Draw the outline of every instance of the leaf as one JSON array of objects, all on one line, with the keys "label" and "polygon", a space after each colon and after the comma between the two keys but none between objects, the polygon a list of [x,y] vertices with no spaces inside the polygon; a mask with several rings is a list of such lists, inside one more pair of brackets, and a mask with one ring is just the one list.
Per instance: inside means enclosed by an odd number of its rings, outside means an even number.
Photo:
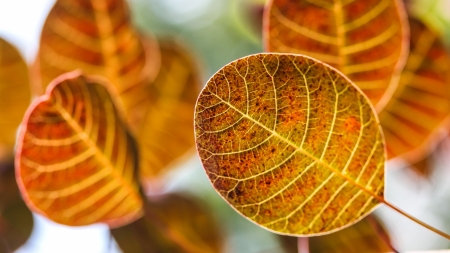
[{"label": "leaf", "polygon": [[[316,237],[309,237],[309,253],[372,253],[393,252],[388,233],[385,230],[378,220],[374,216],[370,215],[352,226],[332,234]],[[280,239],[287,253],[297,253],[297,242],[298,238],[283,236],[279,236]]]},{"label": "leaf", "polygon": [[25,243],[30,236],[33,229],[33,218],[31,212],[24,203],[21,197],[16,183],[14,171],[14,164],[11,162],[8,162],[0,164],[0,240],[0,253],[6,253],[14,251]]},{"label": "leaf", "polygon": [[265,22],[265,46],[267,51],[302,54],[310,56],[336,67],[360,87],[379,111],[390,98],[397,85],[399,75],[407,55],[407,22],[403,4],[398,0],[338,0],[334,1],[326,0],[271,0],[267,8]]},{"label": "leaf", "polygon": [[213,185],[226,201],[245,217],[273,232],[289,235],[320,235],[346,227],[365,217],[378,205],[384,190],[384,153],[383,140],[376,115],[367,99],[344,75],[320,62],[304,56],[284,54],[259,54],[240,59],[225,66],[212,77],[200,95],[196,105],[195,124],[197,149],[207,174]]},{"label": "leaf", "polygon": [[25,62],[19,53],[14,47],[4,40],[0,38],[0,123],[0,160],[2,160],[2,156],[7,156],[12,155],[16,137],[16,131],[27,108],[30,102],[31,98],[28,73],[28,68]]},{"label": "leaf", "polygon": [[39,53],[36,64],[41,76],[41,83],[37,90],[43,90],[39,87],[47,87],[49,82],[61,74],[81,68],[85,73],[105,76],[115,85],[128,112],[140,101],[136,99],[136,94],[141,94],[148,82],[153,80],[157,73],[159,64],[159,51],[156,41],[149,39],[141,39],[131,24],[129,11],[125,1],[121,0],[96,1],[92,0],[58,0],[49,14],[42,30]]},{"label": "leaf", "polygon": [[149,199],[145,217],[138,220],[124,227],[111,230],[113,236],[124,253],[149,253],[153,252],[160,253],[195,253],[199,252],[206,253],[221,252],[222,246],[222,239],[218,224],[210,212],[203,207],[200,202],[192,198],[177,194],[169,194]]},{"label": "leaf", "polygon": [[193,115],[196,100],[200,91],[201,85],[200,72],[194,59],[185,48],[173,40],[164,40],[160,44],[162,59],[160,73],[147,91],[147,104],[148,108],[142,124],[138,126],[138,139],[141,158],[140,173],[144,180],[153,179],[169,170],[174,161],[182,157],[188,151],[193,149],[195,144],[193,134]]},{"label": "leaf", "polygon": [[135,170],[137,160],[133,141],[130,137],[111,96],[111,88],[103,85],[101,80],[83,76],[78,72],[70,72],[56,79],[47,89],[46,94],[40,97],[30,106],[22,123],[16,157],[16,165],[19,187],[28,206],[33,210],[61,224],[76,226],[102,222],[114,227],[123,225],[138,219],[142,214],[142,201],[139,194],[139,187]]},{"label": "leaf", "polygon": [[411,162],[416,162],[425,156],[430,145],[435,143],[441,138],[436,130],[440,129],[447,120],[450,112],[450,56],[443,45],[439,34],[427,27],[417,19],[410,19],[411,33],[411,53],[401,77],[399,86],[392,99],[381,112],[379,116],[385,135],[388,158],[402,157]]}]

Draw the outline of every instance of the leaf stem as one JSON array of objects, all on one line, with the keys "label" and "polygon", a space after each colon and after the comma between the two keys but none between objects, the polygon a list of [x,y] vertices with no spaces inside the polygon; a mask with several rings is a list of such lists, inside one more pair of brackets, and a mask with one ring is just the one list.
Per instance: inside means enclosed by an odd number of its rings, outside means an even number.
[{"label": "leaf stem", "polygon": [[297,241],[298,245],[298,253],[310,253],[309,246],[309,238],[307,237],[299,237]]}]

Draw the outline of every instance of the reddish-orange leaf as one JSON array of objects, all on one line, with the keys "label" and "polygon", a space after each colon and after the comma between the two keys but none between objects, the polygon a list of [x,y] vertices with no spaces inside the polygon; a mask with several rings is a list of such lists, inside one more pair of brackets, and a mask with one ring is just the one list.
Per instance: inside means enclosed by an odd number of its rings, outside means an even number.
[{"label": "reddish-orange leaf", "polygon": [[196,200],[183,195],[174,194],[164,195],[149,199],[145,217],[138,220],[126,226],[116,229],[110,230],[121,249],[126,253],[214,253],[222,251],[222,238],[219,227],[209,210],[207,210]]},{"label": "reddish-orange leaf", "polygon": [[[309,238],[309,252],[314,253],[373,253],[394,252],[394,251],[391,245],[389,235],[380,223],[374,216],[370,215],[359,222],[347,228],[332,234]],[[298,253],[298,238],[293,237],[279,236],[286,253]]]},{"label": "reddish-orange leaf", "polygon": [[339,72],[320,62],[300,55],[278,54],[259,54],[240,59],[227,65],[215,74],[201,93],[197,102],[195,118],[195,127],[197,150],[212,184],[225,200],[243,215],[258,224],[274,232],[292,235],[317,235],[331,232],[353,224],[371,212],[378,204],[384,191],[384,166],[385,156],[382,136],[377,118],[370,103],[351,81]]},{"label": "reddish-orange leaf", "polygon": [[398,77],[407,55],[407,24],[404,12],[404,8],[400,0],[271,0],[267,7],[265,21],[265,38],[266,50],[273,52],[296,53],[310,56],[336,67],[360,87],[379,111],[390,98],[397,85]]},{"label": "reddish-orange leaf", "polygon": [[0,253],[6,253],[13,252],[27,241],[33,229],[33,218],[31,212],[24,203],[21,197],[16,183],[14,171],[14,165],[12,161],[8,162],[4,162],[0,163]]},{"label": "reddish-orange leaf", "polygon": [[25,62],[19,53],[14,47],[4,40],[0,38],[0,130],[0,161],[2,157],[12,155],[16,137],[16,131],[29,104],[31,99],[28,72],[28,68]]},{"label": "reddish-orange leaf", "polygon": [[97,222],[102,222],[114,227],[134,221],[142,215],[142,206],[136,172],[136,152],[133,140],[129,136],[110,93],[111,89],[99,80],[83,76],[75,71],[58,77],[47,89],[46,94],[40,97],[30,106],[22,123],[16,157],[17,180],[25,200],[31,209],[59,223],[70,225],[85,225]]},{"label": "reddish-orange leaf", "polygon": [[66,72],[82,68],[85,73],[105,76],[112,82],[118,91],[128,112],[138,101],[134,94],[141,94],[149,81],[153,80],[157,73],[159,64],[159,51],[155,40],[142,40],[132,26],[128,6],[124,0],[105,0],[101,1],[91,0],[58,0],[50,12],[42,30],[39,53],[36,63],[41,79],[41,84],[37,84],[36,91],[41,94],[42,87],[46,87],[51,80]]},{"label": "reddish-orange leaf", "polygon": [[445,123],[450,113],[450,55],[446,50],[438,33],[432,30],[416,19],[410,19],[411,33],[411,53],[401,77],[399,86],[391,100],[379,115],[385,135],[388,158],[393,158],[401,156],[412,162],[420,160],[427,152],[430,144],[435,144],[436,140],[440,138],[436,131]]},{"label": "reddish-orange leaf", "polygon": [[194,151],[193,122],[193,118],[195,103],[201,87],[200,71],[194,59],[186,49],[173,40],[162,40],[160,44],[162,59],[161,66],[159,74],[153,83],[148,87],[147,94],[147,109],[143,123],[137,126],[137,133],[141,159],[140,171],[144,181],[160,176],[164,172],[168,172],[172,164],[190,150]]}]

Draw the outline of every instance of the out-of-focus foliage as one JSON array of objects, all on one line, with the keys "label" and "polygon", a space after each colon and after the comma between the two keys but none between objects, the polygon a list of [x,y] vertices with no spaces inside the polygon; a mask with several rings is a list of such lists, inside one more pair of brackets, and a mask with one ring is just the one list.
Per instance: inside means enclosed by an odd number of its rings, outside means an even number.
[{"label": "out-of-focus foliage", "polygon": [[210,213],[212,210],[205,209],[199,201],[193,198],[177,194],[169,194],[156,196],[149,198],[146,208],[146,213],[144,217],[126,226],[116,229],[111,230],[112,234],[124,253],[212,253],[221,252],[223,239],[219,227],[214,218]]},{"label": "out-of-focus foliage", "polygon": [[140,195],[137,173],[137,157],[135,144],[129,135],[117,105],[112,85],[102,80],[85,77],[76,71],[65,74],[54,80],[43,95],[33,102],[26,113],[20,130],[16,158],[16,168],[18,176],[18,183],[24,198],[30,208],[34,211],[50,218],[58,223],[75,226],[92,224],[100,221],[114,227],[121,226],[133,221],[142,216],[143,204]]}]

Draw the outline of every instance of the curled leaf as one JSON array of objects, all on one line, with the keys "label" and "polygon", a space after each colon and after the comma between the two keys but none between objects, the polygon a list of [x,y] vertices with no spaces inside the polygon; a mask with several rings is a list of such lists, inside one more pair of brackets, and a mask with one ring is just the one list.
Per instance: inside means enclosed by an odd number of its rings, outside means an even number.
[{"label": "curled leaf", "polygon": [[30,106],[22,123],[16,157],[17,181],[26,202],[31,209],[59,223],[69,225],[86,225],[101,221],[113,227],[129,223],[142,215],[142,202],[136,177],[136,166],[135,147],[120,116],[110,93],[111,89],[106,86],[99,80],[85,77],[76,72],[70,72],[56,79],[47,89],[46,94],[40,97]]},{"label": "curled leaf", "polygon": [[417,19],[410,19],[411,33],[411,52],[404,70],[401,75],[399,87],[394,94],[392,99],[380,113],[379,118],[385,134],[388,158],[402,157],[411,162],[416,162],[425,156],[430,144],[435,144],[440,137],[438,131],[447,120],[450,112],[450,56],[442,42],[439,34],[429,28]]},{"label": "curled leaf", "polygon": [[384,186],[384,165],[385,157],[382,136],[377,118],[368,100],[344,75],[323,63],[304,56],[284,54],[258,54],[240,59],[225,66],[210,79],[198,98],[195,116],[195,129],[197,149],[207,174],[213,185],[225,200],[244,216],[267,229],[281,234],[294,235],[318,235],[331,232],[353,224],[371,212],[379,203],[377,196],[383,196]]},{"label": "curled leaf", "polygon": [[131,24],[128,6],[124,0],[107,0],[103,1],[89,0],[58,0],[49,14],[42,30],[39,53],[36,62],[41,79],[41,84],[37,84],[36,90],[41,94],[42,87],[47,87],[51,80],[64,73],[82,68],[85,73],[105,76],[116,88],[128,112],[137,102],[134,94],[141,94],[146,86],[157,74],[159,62],[159,53],[156,41],[141,39]]},{"label": "curled leaf", "polygon": [[265,38],[266,50],[272,52],[296,53],[310,56],[336,67],[360,87],[379,111],[390,98],[397,85],[399,75],[407,55],[407,24],[402,3],[398,0],[338,0],[334,1],[326,0],[271,0],[268,5],[265,19],[266,25]]},{"label": "curled leaf", "polygon": [[126,226],[116,229],[110,230],[113,236],[124,253],[200,253],[212,253],[221,252],[222,244],[221,233],[215,219],[210,214],[199,202],[186,196],[175,194],[169,194],[150,199],[146,207],[146,215],[142,218]]},{"label": "curled leaf", "polygon": [[171,164],[190,150],[194,149],[193,124],[193,118],[195,103],[201,88],[200,72],[194,59],[186,49],[173,40],[163,40],[160,44],[162,59],[160,71],[154,82],[148,87],[147,94],[147,110],[142,124],[138,126],[138,140],[141,159],[140,170],[141,175],[144,181],[154,178],[168,171]]},{"label": "curled leaf", "polygon": [[28,68],[25,62],[19,53],[14,47],[4,40],[0,38],[0,130],[0,159],[8,154],[1,154],[4,153],[12,154],[16,136],[16,131],[29,104],[31,99],[30,88],[29,83]]}]

